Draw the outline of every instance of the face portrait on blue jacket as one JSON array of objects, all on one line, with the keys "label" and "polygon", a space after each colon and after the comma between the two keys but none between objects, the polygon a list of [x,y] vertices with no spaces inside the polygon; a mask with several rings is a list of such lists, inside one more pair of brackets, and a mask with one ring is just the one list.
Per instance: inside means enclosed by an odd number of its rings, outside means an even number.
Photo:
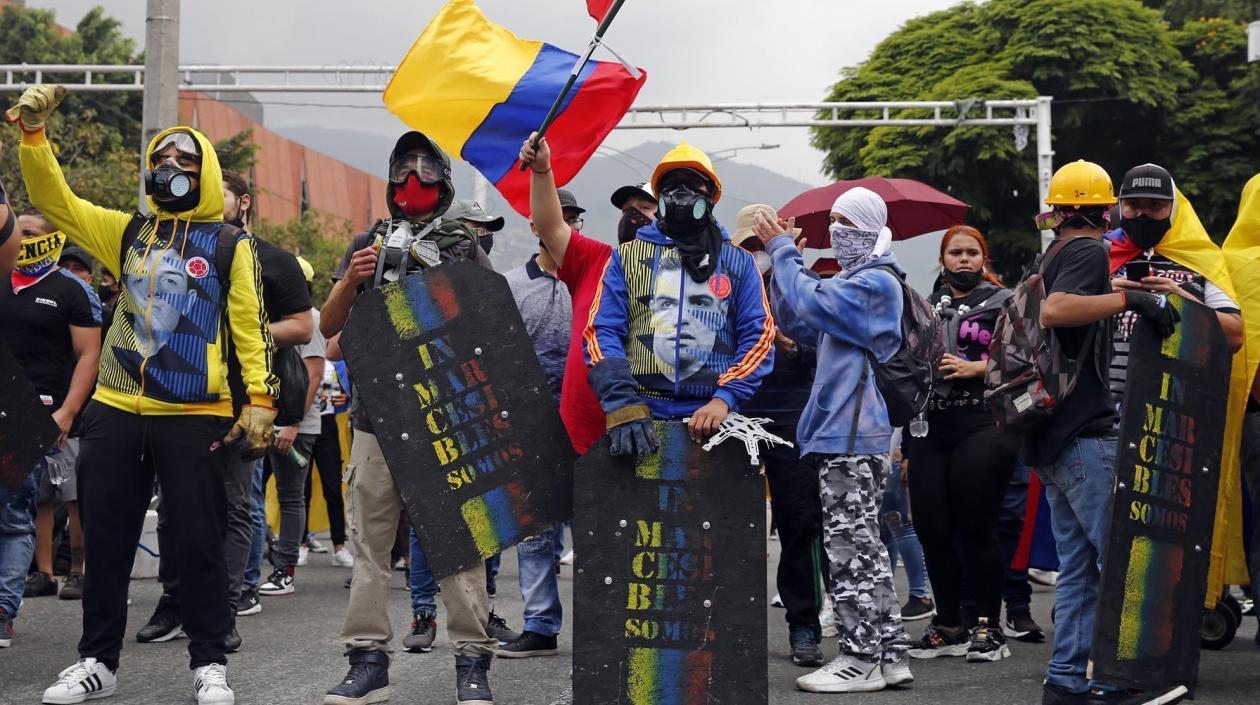
[{"label": "face portrait on blue jacket", "polygon": [[679,259],[662,259],[649,307],[652,315],[652,350],[660,373],[674,382],[688,379],[704,368],[714,350],[718,336],[717,331],[725,321],[728,302],[717,297],[710,289],[707,282],[695,282],[684,272]]},{"label": "face portrait on blue jacket", "polygon": [[166,343],[179,324],[195,293],[191,290],[183,263],[176,252],[169,250],[154,249],[146,258],[145,267],[146,273],[128,273],[124,275],[123,282],[137,312],[133,327],[143,355],[154,356]]}]

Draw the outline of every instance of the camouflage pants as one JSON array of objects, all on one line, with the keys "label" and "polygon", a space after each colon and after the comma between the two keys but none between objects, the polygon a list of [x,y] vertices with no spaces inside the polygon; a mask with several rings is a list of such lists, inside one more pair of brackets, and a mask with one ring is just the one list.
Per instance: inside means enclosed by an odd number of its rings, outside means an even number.
[{"label": "camouflage pants", "polygon": [[837,456],[826,457],[819,469],[824,526],[824,539],[831,575],[830,592],[835,612],[840,652],[871,662],[896,663],[905,660],[910,641],[903,627],[898,600],[893,583],[889,555],[879,535],[878,511],[890,470],[889,455]]}]

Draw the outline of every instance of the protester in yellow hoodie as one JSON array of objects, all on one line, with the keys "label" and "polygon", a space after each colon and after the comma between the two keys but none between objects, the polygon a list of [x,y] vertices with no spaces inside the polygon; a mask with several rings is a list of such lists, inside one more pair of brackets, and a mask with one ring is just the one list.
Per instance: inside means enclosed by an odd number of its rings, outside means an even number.
[{"label": "protester in yellow hoodie", "polygon": [[[223,200],[220,169],[212,143],[193,129],[178,126],[158,134],[149,145],[145,178],[150,216],[133,215],[97,206],[76,196],[68,187],[43,126],[64,95],[64,88],[44,85],[29,88],[5,117],[21,127],[20,165],[30,200],[54,225],[101,262],[123,285],[118,307],[104,342],[97,391],[83,412],[79,474],[86,553],[83,632],[78,649],[81,660],[64,670],[44,695],[44,703],[73,703],[113,694],[125,627],[129,569],[156,477],[175,527],[176,546],[163,548],[177,556],[184,593],[182,624],[187,635],[197,703],[233,703],[235,699],[226,677],[224,643],[230,624],[223,545],[226,503],[222,478],[232,453],[259,458],[270,443],[278,381],[271,369],[272,342],[261,303],[261,280],[252,239],[222,222]],[[228,355],[234,348],[249,396],[233,423],[233,401],[227,383]]]}]

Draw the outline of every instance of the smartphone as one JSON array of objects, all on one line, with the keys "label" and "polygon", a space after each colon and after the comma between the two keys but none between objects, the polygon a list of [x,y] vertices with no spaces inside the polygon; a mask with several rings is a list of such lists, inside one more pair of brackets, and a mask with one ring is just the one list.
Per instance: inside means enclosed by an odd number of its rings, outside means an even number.
[{"label": "smartphone", "polygon": [[1130,281],[1140,283],[1142,279],[1151,275],[1149,262],[1130,261],[1125,265],[1127,277]]}]

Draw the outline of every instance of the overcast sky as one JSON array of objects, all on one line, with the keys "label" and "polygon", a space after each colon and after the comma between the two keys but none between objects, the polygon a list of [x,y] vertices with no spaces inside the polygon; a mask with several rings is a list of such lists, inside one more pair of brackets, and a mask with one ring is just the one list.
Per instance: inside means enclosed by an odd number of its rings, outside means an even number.
[{"label": "overcast sky", "polygon": [[[842,67],[860,63],[878,42],[910,18],[955,4],[955,0],[895,0],[879,3],[850,0],[628,0],[605,39],[629,60],[650,74],[636,105],[754,102],[821,101]],[[437,0],[186,0],[181,3],[181,63],[264,65],[392,65],[398,62],[443,2]],[[811,184],[826,183],[819,170],[821,154],[808,145],[808,130],[793,127],[755,130],[729,129],[692,130],[684,133],[662,130],[614,132],[606,144],[621,149],[649,140],[687,140],[708,151],[749,145],[780,144],[777,150],[740,152],[738,160],[761,165]],[[480,0],[486,17],[524,38],[542,40],[578,53],[595,28],[582,0]],[[309,94],[261,94],[268,126],[307,125],[360,129],[394,135],[406,128],[382,107],[357,108],[325,107],[324,103],[381,106],[379,96],[351,97]],[[125,33],[143,45],[145,0],[28,0],[28,6],[56,9],[60,23],[73,27],[92,6],[100,5],[122,22]],[[276,103],[317,103],[321,106],[280,105]]]}]

